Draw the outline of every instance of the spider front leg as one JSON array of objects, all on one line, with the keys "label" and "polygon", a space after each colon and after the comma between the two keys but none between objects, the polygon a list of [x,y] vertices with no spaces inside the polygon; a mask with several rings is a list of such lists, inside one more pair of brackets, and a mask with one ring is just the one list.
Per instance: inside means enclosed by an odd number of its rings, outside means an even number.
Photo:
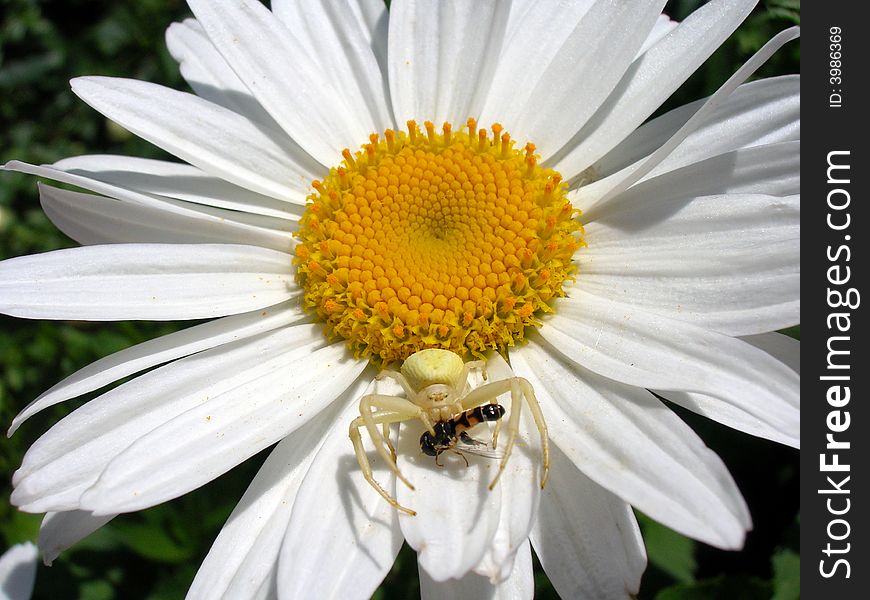
[{"label": "spider front leg", "polygon": [[485,360],[476,360],[474,361],[470,361],[464,364],[464,375],[463,380],[467,379],[467,375],[473,370],[478,369],[481,371],[482,380],[487,381],[488,377],[488,374]]},{"label": "spider front leg", "polygon": [[383,436],[377,427],[378,422],[375,420],[372,407],[382,412],[393,413],[400,417],[391,422],[410,420],[416,418],[422,421],[424,425],[431,434],[435,434],[434,429],[426,413],[421,408],[405,398],[373,394],[365,396],[360,400],[360,411],[361,417],[378,453],[400,480],[413,490],[414,486],[403,476],[399,470],[394,457],[388,449]]},{"label": "spider front leg", "polygon": [[510,391],[511,397],[510,419],[508,425],[508,438],[498,472],[490,484],[489,489],[493,489],[505,468],[519,432],[519,422],[523,398],[527,403],[540,435],[541,441],[543,471],[541,481],[541,488],[545,486],[549,473],[550,459],[547,427],[533,388],[527,380],[518,377],[514,377],[483,385],[477,388],[463,398],[462,403],[464,409],[474,408],[488,401],[492,402],[501,394]]},{"label": "spider front leg", "polygon": [[389,451],[392,462],[396,463],[397,459],[397,453],[395,448],[391,441],[390,423],[382,423],[382,434],[385,443]]},{"label": "spider front leg", "polygon": [[[360,428],[367,426],[364,419],[361,415],[350,424],[349,433],[358,463],[365,479],[387,502],[397,509],[415,517],[416,512],[403,506],[394,498],[374,479],[370,463],[362,443]],[[389,412],[376,414],[371,417],[377,423],[381,423],[386,430],[390,423],[398,422],[408,419],[405,415]]]},{"label": "spider front leg", "polygon": [[[468,375],[474,370],[479,370],[484,382],[488,381],[487,360],[476,360],[465,363],[463,374],[463,379],[467,381]],[[498,439],[502,424],[501,419],[495,422],[492,435],[492,449],[496,448]],[[489,403],[494,405],[497,404],[497,395],[490,398]],[[466,407],[467,408],[471,408],[474,406]]]},{"label": "spider front leg", "polygon": [[382,369],[376,376],[376,380],[392,379],[399,385],[401,386],[406,395],[406,398],[411,398],[415,395],[415,391],[406,378],[401,372],[390,369]]},{"label": "spider front leg", "polygon": [[[408,398],[413,397],[414,391],[405,377],[398,371],[386,368],[380,371],[376,376],[376,380],[392,379],[402,388]],[[382,429],[382,434],[385,442],[389,450],[393,463],[396,462],[397,456],[395,448],[390,440],[389,423],[384,423]]]}]

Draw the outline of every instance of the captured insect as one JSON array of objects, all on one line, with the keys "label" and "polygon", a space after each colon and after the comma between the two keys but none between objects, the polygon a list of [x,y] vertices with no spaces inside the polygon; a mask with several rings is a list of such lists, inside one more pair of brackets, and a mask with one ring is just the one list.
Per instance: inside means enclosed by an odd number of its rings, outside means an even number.
[{"label": "captured insect", "polygon": [[[363,446],[360,429],[364,427],[373,441],[375,449],[399,479],[413,491],[414,487],[401,473],[396,462],[396,452],[389,439],[389,424],[419,418],[427,431],[421,438],[421,447],[425,453],[436,456],[447,450],[453,450],[457,442],[453,439],[457,434],[460,441],[466,428],[462,419],[477,419],[473,409],[480,408],[481,421],[486,414],[494,415],[500,411],[490,408],[498,396],[509,391],[511,395],[510,414],[507,425],[507,438],[497,473],[489,485],[491,491],[506,467],[519,432],[519,423],[523,400],[528,406],[540,435],[543,467],[541,487],[545,485],[548,475],[550,461],[547,429],[541,409],[530,383],[523,378],[513,377],[484,384],[472,390],[468,382],[468,376],[473,369],[480,369],[486,380],[485,361],[473,361],[466,363],[455,353],[441,349],[426,349],[414,353],[405,360],[399,371],[385,369],[378,375],[378,379],[391,378],[402,387],[406,397],[375,394],[365,395],[360,401],[360,416],[351,423],[349,433],[360,467],[367,482],[375,488],[382,497],[398,510],[413,516],[416,512],[400,504],[373,478],[371,466]],[[490,420],[498,421],[504,412]],[[494,434],[493,445],[497,442]]]},{"label": "captured insect", "polygon": [[[427,455],[435,457],[436,464],[440,467],[439,456],[444,452],[449,451],[457,454],[463,458],[468,466],[468,462],[463,452],[494,458],[500,457],[487,451],[482,451],[477,448],[487,445],[471,437],[466,431],[481,423],[497,421],[505,414],[505,408],[497,404],[489,404],[470,409],[447,421],[435,423],[433,427],[435,431],[434,436],[427,431],[423,433],[420,439],[421,450]],[[457,449],[457,445],[460,441],[465,445]]]}]

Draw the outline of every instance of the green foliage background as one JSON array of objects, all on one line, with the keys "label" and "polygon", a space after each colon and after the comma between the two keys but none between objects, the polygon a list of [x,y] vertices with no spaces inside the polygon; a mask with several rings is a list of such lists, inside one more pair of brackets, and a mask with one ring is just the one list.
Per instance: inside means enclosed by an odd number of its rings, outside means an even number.
[{"label": "green foliage background", "polygon": [[[163,34],[168,23],[190,15],[182,0],[0,0],[0,164],[14,158],[34,163],[50,163],[67,156],[89,153],[109,153],[166,158],[161,152],[108,122],[72,95],[67,80],[77,75],[94,74],[130,77],[187,89],[164,45]],[[639,597],[660,600],[734,598],[790,600],[799,597],[798,452],[734,432],[686,412],[679,412],[729,465],[749,504],[755,525],[742,552],[725,552],[694,542],[640,515],[650,561]],[[156,508],[118,518],[38,572],[35,598],[130,599],[167,600],[182,597],[219,529],[264,458],[261,453],[204,488]],[[102,356],[174,329],[174,324],[136,323],[31,322],[0,317],[0,427],[5,428],[24,405],[59,380]],[[761,4],[721,50],[667,103],[666,109],[711,93],[774,33],[799,22],[799,0],[770,0]],[[34,177],[0,173],[0,259],[75,245],[52,226],[40,209]],[[20,513],[9,505],[10,477],[28,446],[52,424],[88,398],[48,409],[27,422],[13,438],[0,442],[0,550],[23,540],[35,540],[41,516]],[[375,598],[417,597],[419,593],[414,553],[406,547]],[[763,69],[759,76],[799,72],[799,45],[794,42],[778,53]],[[701,2],[697,0],[673,0],[666,12],[681,20]],[[536,580],[538,598],[557,598],[539,567]]]}]

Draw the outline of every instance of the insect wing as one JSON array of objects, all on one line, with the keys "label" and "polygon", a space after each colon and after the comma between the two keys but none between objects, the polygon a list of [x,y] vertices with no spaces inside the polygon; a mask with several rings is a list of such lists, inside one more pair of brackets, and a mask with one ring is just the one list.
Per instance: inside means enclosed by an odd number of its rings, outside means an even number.
[{"label": "insect wing", "polygon": [[480,445],[476,445],[468,446],[469,445],[458,446],[453,449],[456,451],[465,454],[473,455],[496,460],[500,460],[504,458],[504,453],[502,450],[491,448],[489,445],[481,443]]}]

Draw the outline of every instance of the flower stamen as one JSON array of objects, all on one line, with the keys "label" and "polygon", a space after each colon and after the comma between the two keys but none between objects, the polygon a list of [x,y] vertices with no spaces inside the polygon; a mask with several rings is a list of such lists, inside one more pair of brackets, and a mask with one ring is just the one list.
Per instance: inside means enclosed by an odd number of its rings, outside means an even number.
[{"label": "flower stamen", "polygon": [[296,254],[297,278],[305,290],[304,305],[326,323],[328,333],[344,337],[358,356],[368,357],[379,363],[401,360],[424,348],[442,348],[462,355],[482,356],[489,348],[503,349],[523,339],[525,327],[538,324],[534,314],[551,311],[548,302],[562,294],[562,283],[573,276],[572,252],[582,243],[582,230],[566,197],[567,188],[557,172],[539,166],[534,143],[515,150],[512,138],[498,122],[481,129],[472,117],[456,132],[448,121],[438,132],[431,121],[424,121],[425,136],[414,120],[407,121],[407,133],[387,129],[382,136],[374,132],[359,152],[342,151],[343,162],[321,181],[314,181],[307,211],[301,219]]}]

